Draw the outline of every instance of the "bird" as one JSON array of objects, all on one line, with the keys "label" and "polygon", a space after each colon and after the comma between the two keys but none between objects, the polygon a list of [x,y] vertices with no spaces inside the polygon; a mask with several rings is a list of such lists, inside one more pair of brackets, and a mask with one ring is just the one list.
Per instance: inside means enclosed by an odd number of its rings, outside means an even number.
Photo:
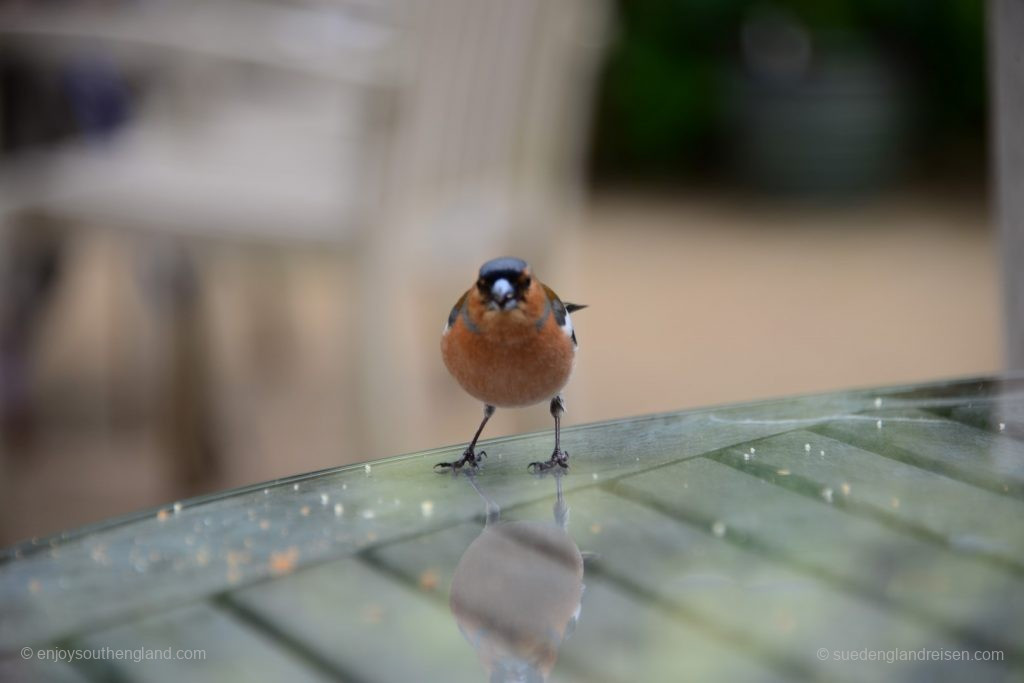
[{"label": "bird", "polygon": [[480,268],[476,282],[462,295],[451,309],[441,337],[441,353],[445,366],[465,391],[484,403],[484,418],[458,461],[437,463],[435,469],[456,471],[465,466],[476,468],[487,452],[475,450],[478,439],[497,407],[524,407],[547,401],[555,424],[554,449],[549,460],[530,463],[529,470],[536,472],[569,467],[569,453],[560,448],[560,422],[566,406],[561,394],[573,371],[578,344],[570,314],[587,306],[579,304],[564,303],[553,290],[536,278],[526,261],[513,257],[502,257],[487,261]]},{"label": "bird", "polygon": [[492,682],[541,682],[549,680],[556,663],[559,649],[575,629],[580,618],[585,588],[583,581],[589,553],[582,552],[568,532],[569,508],[564,497],[560,472],[555,472],[556,498],[553,508],[553,522],[525,519],[503,522],[500,507],[479,488],[470,470],[467,480],[484,501],[486,514],[484,528],[465,550],[452,575],[449,604],[457,626],[486,669]]}]

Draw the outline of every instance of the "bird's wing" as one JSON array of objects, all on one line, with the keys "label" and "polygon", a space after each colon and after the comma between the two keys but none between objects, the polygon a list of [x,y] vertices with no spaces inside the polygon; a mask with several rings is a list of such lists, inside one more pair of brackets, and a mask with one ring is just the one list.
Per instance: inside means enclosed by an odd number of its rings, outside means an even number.
[{"label": "bird's wing", "polygon": [[445,332],[453,326],[459,315],[461,310],[464,306],[468,291],[460,297],[451,310],[446,323]]},{"label": "bird's wing", "polygon": [[569,313],[585,307],[584,305],[572,304],[565,304],[551,288],[546,285],[542,285],[549,300],[553,314],[557,323],[572,339],[574,346],[578,344]]},{"label": "bird's wing", "polygon": [[[562,301],[555,291],[546,285],[542,285],[544,290],[556,313],[563,311],[567,313],[572,313],[588,307],[588,305],[565,302]],[[560,319],[559,323],[561,326],[562,322]]]}]

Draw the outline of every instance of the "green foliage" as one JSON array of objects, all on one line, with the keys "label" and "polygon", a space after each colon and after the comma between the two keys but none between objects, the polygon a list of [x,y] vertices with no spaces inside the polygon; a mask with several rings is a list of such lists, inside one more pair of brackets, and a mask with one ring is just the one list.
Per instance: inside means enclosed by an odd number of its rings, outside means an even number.
[{"label": "green foliage", "polygon": [[932,146],[967,141],[979,147],[983,144],[986,118],[984,0],[779,0],[773,3],[748,0],[619,0],[618,35],[609,56],[601,90],[595,136],[595,167],[601,175],[674,175],[691,173],[722,157],[727,142],[723,137],[730,79],[739,67],[739,35],[744,18],[753,10],[773,7],[797,17],[813,35],[841,34],[871,48],[909,80],[920,127]]}]

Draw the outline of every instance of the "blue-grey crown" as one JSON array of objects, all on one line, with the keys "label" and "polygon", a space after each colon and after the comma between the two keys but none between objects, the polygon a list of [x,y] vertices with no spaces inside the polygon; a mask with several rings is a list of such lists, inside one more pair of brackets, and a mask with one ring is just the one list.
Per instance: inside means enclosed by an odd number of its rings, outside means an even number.
[{"label": "blue-grey crown", "polygon": [[515,282],[521,273],[528,268],[528,264],[521,259],[512,257],[503,257],[488,261],[481,266],[479,273],[479,277],[484,280],[492,282],[500,278],[508,279],[511,282]]}]

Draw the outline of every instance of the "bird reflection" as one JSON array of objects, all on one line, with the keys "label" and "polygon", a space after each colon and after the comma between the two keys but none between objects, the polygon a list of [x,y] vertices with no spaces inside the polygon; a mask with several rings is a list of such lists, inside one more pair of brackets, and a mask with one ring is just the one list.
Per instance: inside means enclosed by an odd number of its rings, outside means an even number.
[{"label": "bird reflection", "polygon": [[481,491],[472,474],[466,477],[485,503],[487,512],[484,529],[465,551],[454,573],[450,594],[450,608],[462,634],[472,646],[489,674],[491,682],[544,682],[553,671],[560,645],[571,633],[579,616],[583,589],[584,560],[580,551],[567,532],[569,509],[564,499],[560,474],[555,474],[556,500],[553,509],[554,522],[528,521],[501,522],[499,507]]}]

